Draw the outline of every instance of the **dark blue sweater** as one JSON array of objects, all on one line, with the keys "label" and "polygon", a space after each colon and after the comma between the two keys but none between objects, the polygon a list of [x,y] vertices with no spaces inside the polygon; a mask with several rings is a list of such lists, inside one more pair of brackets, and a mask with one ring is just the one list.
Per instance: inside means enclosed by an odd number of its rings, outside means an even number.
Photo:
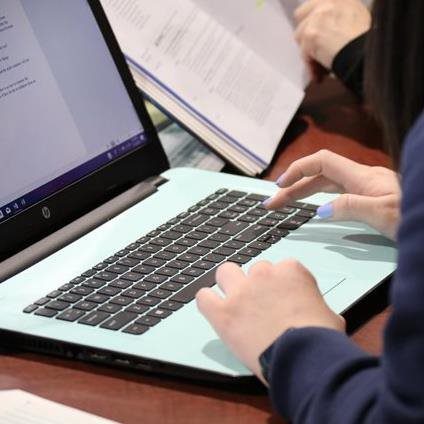
[{"label": "dark blue sweater", "polygon": [[422,115],[408,136],[404,146],[402,162],[402,219],[398,236],[399,257],[398,266],[391,288],[391,301],[393,305],[393,313],[385,330],[383,355],[379,358],[369,356],[353,344],[346,335],[330,330],[318,328],[297,329],[284,334],[275,342],[270,363],[270,393],[275,408],[280,414],[296,423],[332,424],[369,423],[424,423],[424,115]]}]

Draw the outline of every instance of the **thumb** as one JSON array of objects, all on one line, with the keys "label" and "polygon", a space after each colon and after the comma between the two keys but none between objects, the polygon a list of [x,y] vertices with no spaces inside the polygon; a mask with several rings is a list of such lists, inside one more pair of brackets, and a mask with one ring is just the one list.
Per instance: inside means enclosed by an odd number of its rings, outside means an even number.
[{"label": "thumb", "polygon": [[378,202],[378,198],[351,194],[343,194],[332,202],[318,208],[317,213],[320,218],[341,221],[347,220],[354,221],[360,221],[374,226],[375,215],[373,212]]}]

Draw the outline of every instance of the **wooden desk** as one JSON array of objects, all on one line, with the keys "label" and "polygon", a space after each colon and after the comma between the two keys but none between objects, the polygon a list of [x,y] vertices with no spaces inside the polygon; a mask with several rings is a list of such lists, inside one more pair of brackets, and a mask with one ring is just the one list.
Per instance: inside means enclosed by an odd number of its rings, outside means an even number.
[{"label": "wooden desk", "polygon": [[[266,393],[246,394],[223,388],[216,388],[164,377],[157,377],[33,354],[16,352],[0,355],[0,389],[19,388],[58,402],[124,423],[187,424],[204,422],[209,424],[258,423],[283,423],[272,411]],[[355,100],[336,81],[328,80],[322,85],[311,88],[298,116],[287,134],[286,141],[279,151],[275,162],[266,178],[275,180],[293,160],[323,148],[327,148],[368,164],[389,165],[388,158],[378,150],[381,138],[374,124],[367,118]],[[381,331],[388,314],[387,310],[369,321],[353,335],[353,339],[365,349],[378,354],[381,349]]]}]

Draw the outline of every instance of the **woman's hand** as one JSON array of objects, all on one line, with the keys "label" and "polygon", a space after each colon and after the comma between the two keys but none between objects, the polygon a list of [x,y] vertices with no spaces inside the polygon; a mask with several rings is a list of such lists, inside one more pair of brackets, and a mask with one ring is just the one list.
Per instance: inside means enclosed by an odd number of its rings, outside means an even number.
[{"label": "woman's hand", "polygon": [[261,353],[289,328],[312,327],[323,327],[343,331],[345,327],[344,319],[332,312],[324,301],[313,276],[299,263],[293,260],[288,260],[275,265],[265,261],[254,264],[246,275],[238,265],[231,263],[224,264],[218,268],[216,275],[217,284],[226,296],[221,296],[211,289],[201,289],[196,297],[199,310],[209,321],[217,333],[235,355],[264,382],[262,376],[258,359]]},{"label": "woman's hand", "polygon": [[400,216],[400,203],[401,193],[397,173],[382,167],[373,167],[360,164],[326,150],[322,150],[315,154],[303,158],[293,162],[277,182],[282,189],[273,197],[264,202],[267,209],[278,209],[291,201],[303,198],[319,192],[336,193],[344,193],[334,201],[318,209],[318,215],[322,218],[337,220],[349,220],[365,222],[379,231],[386,236],[394,240],[397,232]]},{"label": "woman's hand", "polygon": [[350,42],[370,29],[371,21],[370,10],[359,0],[308,0],[301,5],[295,12],[295,18],[298,23],[295,35],[304,56],[308,62],[315,61],[322,65],[327,69],[331,69],[334,59],[338,53],[344,47]]}]

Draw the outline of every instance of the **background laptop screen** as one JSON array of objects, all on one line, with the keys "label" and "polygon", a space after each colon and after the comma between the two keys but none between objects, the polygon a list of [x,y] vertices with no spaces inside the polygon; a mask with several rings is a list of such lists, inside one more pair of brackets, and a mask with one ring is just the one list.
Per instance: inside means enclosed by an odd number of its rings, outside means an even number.
[{"label": "background laptop screen", "polygon": [[75,181],[147,142],[142,126],[89,6],[85,0],[1,0],[0,9],[0,222],[47,197]]}]

